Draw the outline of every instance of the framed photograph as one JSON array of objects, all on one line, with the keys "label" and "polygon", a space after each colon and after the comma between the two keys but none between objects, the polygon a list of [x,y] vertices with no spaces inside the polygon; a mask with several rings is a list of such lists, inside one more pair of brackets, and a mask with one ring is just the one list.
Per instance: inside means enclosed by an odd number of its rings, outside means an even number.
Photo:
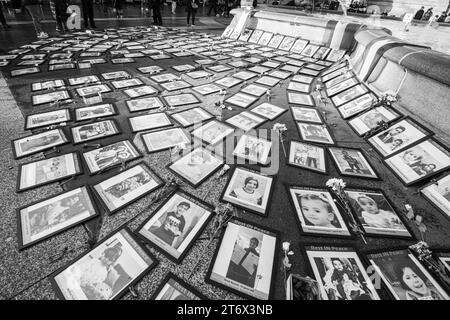
[{"label": "framed photograph", "polygon": [[75,112],[75,121],[83,121],[100,118],[112,116],[117,114],[117,112],[113,104],[101,104],[99,105],[90,106],[84,107],[76,108],[74,112]]},{"label": "framed photograph", "polygon": [[266,139],[261,138],[256,136],[252,134],[243,134],[240,138],[233,152],[233,155],[238,158],[250,161],[251,165],[252,164],[258,163],[262,165],[267,165],[270,161],[269,155],[271,151],[272,146],[272,142]]},{"label": "framed photograph", "polygon": [[375,96],[369,93],[359,97],[344,104],[340,107],[338,109],[339,112],[343,118],[343,119],[347,119],[355,115],[372,107],[376,100]]},{"label": "framed photograph", "polygon": [[295,53],[300,54],[305,48],[308,44],[309,42],[308,40],[298,39],[297,39],[292,47],[290,51]]},{"label": "framed photograph", "polygon": [[92,83],[100,82],[100,80],[97,76],[93,75],[89,75],[91,76],[86,76],[74,78],[70,78],[68,79],[69,83],[70,86],[85,85]]},{"label": "framed photograph", "polygon": [[325,153],[325,148],[293,140],[290,140],[288,164],[294,166],[313,171],[326,174],[327,172],[327,165]]},{"label": "framed photograph", "polygon": [[321,60],[324,60],[327,56],[328,54],[331,50],[331,48],[322,46],[322,47],[319,48],[313,56],[313,58]]},{"label": "framed photograph", "polygon": [[284,109],[275,105],[265,102],[261,104],[252,109],[251,112],[261,116],[270,120],[273,120],[279,116],[283,113],[287,111],[287,109]]},{"label": "framed photograph", "polygon": [[280,237],[278,232],[234,217],[228,224],[222,235],[211,263],[205,281],[244,297],[248,299],[268,300],[272,298],[277,267],[276,262],[278,254],[279,241]]},{"label": "framed photograph", "polygon": [[403,183],[407,186],[426,179],[450,168],[450,153],[447,148],[436,141],[431,139],[428,139],[409,148],[408,149],[389,157],[383,160],[386,164]]},{"label": "framed photograph", "polygon": [[84,97],[96,94],[100,94],[107,93],[112,91],[110,87],[105,84],[97,84],[99,85],[95,85],[86,87],[77,88],[76,90],[77,94],[81,97]]},{"label": "framed photograph", "polygon": [[267,93],[268,89],[265,87],[258,85],[254,84],[250,84],[244,88],[242,88],[240,92],[243,92],[241,93],[252,95],[259,98],[260,97]]},{"label": "framed photograph", "polygon": [[423,140],[432,135],[432,132],[422,126],[411,118],[407,117],[393,124],[387,129],[376,134],[369,138],[368,141],[374,148],[379,153],[384,157],[386,157],[401,151],[411,145]]},{"label": "framed photograph", "polygon": [[264,46],[268,46],[269,43],[273,35],[273,33],[269,32],[264,32],[260,38],[258,42],[258,44]]},{"label": "framed photograph", "polygon": [[305,46],[301,53],[301,54],[308,57],[312,57],[319,49],[320,46],[318,45],[312,44],[310,43]]},{"label": "framed photograph", "polygon": [[138,241],[127,227],[123,227],[105,238],[92,249],[84,253],[71,262],[67,265],[59,269],[49,277],[55,291],[60,299],[71,300],[108,300],[117,299],[127,292],[129,288],[138,281],[149,271],[156,266],[157,262],[156,258],[144,247],[140,245]]},{"label": "framed photograph", "polygon": [[48,67],[48,71],[55,71],[60,70],[75,69],[76,67],[77,66],[73,63],[63,63],[65,64],[61,64],[49,65]]},{"label": "framed photograph", "polygon": [[293,104],[311,106],[315,107],[315,103],[313,98],[311,95],[307,94],[292,92],[287,92],[288,102],[289,104]]},{"label": "framed photograph", "polygon": [[254,30],[249,39],[248,38],[248,42],[255,43],[257,43],[264,32],[263,30]]},{"label": "framed photograph", "polygon": [[333,145],[334,141],[326,125],[322,125],[310,123],[303,123],[297,122],[297,126],[301,137],[303,141],[313,142],[316,143]]},{"label": "framed photograph", "polygon": [[197,71],[187,72],[186,75],[193,79],[198,80],[196,79],[206,78],[211,76],[213,75],[209,72],[201,70]]},{"label": "framed photograph", "polygon": [[275,70],[271,72],[267,75],[269,76],[277,78],[284,80],[285,80],[291,76],[291,73],[289,72],[285,72],[277,70]]},{"label": "framed photograph", "polygon": [[402,116],[402,115],[392,108],[388,107],[380,106],[367,111],[359,115],[348,121],[348,123],[356,133],[360,136],[367,134],[371,130],[378,127],[380,123],[389,123],[398,119]]},{"label": "framed photograph", "polygon": [[254,83],[259,84],[265,85],[269,87],[273,87],[279,83],[280,81],[280,79],[278,78],[267,76],[262,76],[262,77],[255,81]]},{"label": "framed photograph", "polygon": [[214,66],[208,66],[207,69],[212,71],[215,72],[219,73],[227,71],[232,70],[232,68],[228,66],[224,65],[216,65]]},{"label": "framed photograph", "polygon": [[264,216],[267,216],[274,184],[274,179],[275,178],[263,175],[259,172],[242,167],[235,167],[232,174],[225,187],[221,197],[222,201],[230,203],[244,210]]},{"label": "framed photograph", "polygon": [[132,63],[136,62],[134,58],[113,58],[112,60],[111,58],[111,63],[114,64],[119,64]]},{"label": "framed photograph", "polygon": [[110,72],[101,74],[104,80],[114,80],[127,78],[131,78],[131,74],[130,74],[126,71],[113,71],[115,72]]},{"label": "framed photograph", "polygon": [[78,154],[76,152],[58,156],[27,163],[19,165],[18,172],[17,186],[16,191],[19,192],[25,191],[36,187],[60,181],[78,175],[82,173],[82,169]]},{"label": "framed photograph", "polygon": [[302,83],[300,82],[290,81],[288,86],[287,89],[287,90],[292,91],[304,93],[307,93],[307,95],[310,91],[310,84]]},{"label": "framed photograph", "polygon": [[137,112],[147,110],[157,109],[165,106],[163,104],[159,97],[144,97],[146,98],[142,98],[133,100],[129,100],[125,101],[128,108],[130,112]]},{"label": "framed photograph", "polygon": [[279,46],[279,49],[282,50],[289,51],[292,47],[294,44],[297,38],[291,37],[286,36],[282,41]]},{"label": "framed photograph", "polygon": [[244,111],[224,121],[244,131],[248,131],[255,128],[256,127],[267,121],[267,119],[259,117],[254,114],[250,112]]},{"label": "framed photograph", "polygon": [[70,110],[68,109],[61,109],[52,111],[27,115],[25,119],[25,130],[30,130],[56,124],[62,124],[66,122],[71,121]]},{"label": "framed photograph", "polygon": [[189,71],[195,69],[195,67],[193,65],[189,64],[185,64],[181,65],[178,65],[170,67],[173,68],[175,71],[180,72],[184,72]]},{"label": "framed photograph", "polygon": [[159,84],[161,83],[173,81],[177,80],[181,80],[179,76],[172,73],[164,73],[166,74],[161,74],[153,76],[152,76],[149,78]]},{"label": "framed photograph", "polygon": [[225,100],[225,102],[242,108],[246,108],[248,107],[252,104],[259,99],[259,98],[253,95],[246,94],[241,92],[237,92],[237,93],[231,96]]},{"label": "framed photograph", "polygon": [[295,82],[301,82],[299,83],[309,84],[309,85],[314,81],[314,77],[309,76],[305,75],[296,75],[291,79],[290,83]]},{"label": "framed photograph", "polygon": [[360,82],[354,77],[353,77],[336,84],[333,86],[328,87],[328,84],[327,87],[326,92],[328,97],[331,97],[337,94],[354,86],[358,84]]},{"label": "framed photograph", "polygon": [[47,81],[39,82],[32,83],[31,88],[31,90],[32,92],[45,90],[52,89],[57,89],[65,87],[65,84],[63,80],[51,80]]},{"label": "framed photograph", "polygon": [[174,126],[167,114],[163,112],[158,112],[160,113],[147,114],[128,118],[131,128],[133,133],[146,130],[150,130],[162,128],[170,126]]},{"label": "framed photograph", "polygon": [[196,188],[202,183],[216,172],[223,164],[223,159],[217,157],[203,147],[198,147],[167,166],[168,169],[188,182],[192,187]]},{"label": "framed photograph", "polygon": [[93,188],[94,190],[102,201],[109,213],[112,214],[143,197],[147,194],[164,185],[164,181],[151,170],[150,167],[143,162],[141,162],[118,174],[94,185]]},{"label": "framed photograph", "polygon": [[350,237],[352,236],[332,196],[327,190],[307,187],[288,186],[288,194],[289,192],[291,202],[295,209],[297,221],[298,221],[303,234],[312,235],[338,237]]},{"label": "framed photograph", "polygon": [[232,75],[234,77],[242,80],[247,81],[253,78],[258,76],[258,74],[253,72],[245,71],[240,71]]},{"label": "framed photograph", "polygon": [[99,215],[94,203],[89,187],[83,186],[72,190],[67,191],[23,207],[17,209],[18,236],[19,246],[19,250],[22,250],[62,232]]},{"label": "framed photograph", "polygon": [[151,216],[142,223],[137,232],[144,240],[159,250],[170,259],[176,263],[180,263],[203,230],[204,230],[213,214],[214,207],[190,194],[178,189],[171,193],[168,197],[155,211]]},{"label": "framed photograph", "polygon": [[199,85],[201,86],[192,87],[192,91],[193,90],[202,95],[207,95],[215,93],[223,89],[217,85],[213,83],[207,83],[209,84]]},{"label": "framed photograph", "polygon": [[[450,252],[446,251],[444,251],[441,249],[435,249],[437,250],[433,250],[434,255],[437,260],[443,263],[448,273],[449,271],[450,273]],[[440,252],[435,252],[438,251]]]},{"label": "framed photograph", "polygon": [[189,133],[184,130],[180,128],[173,128],[169,129],[165,129],[144,134],[141,136],[146,147],[147,152],[151,153],[171,148],[180,145],[190,145],[191,139]]},{"label": "framed photograph", "polygon": [[156,65],[154,66],[138,67],[137,70],[144,74],[148,74],[148,73],[152,74],[153,73],[157,73],[165,70],[161,67]]},{"label": "framed photograph", "polygon": [[406,248],[393,250],[370,252],[366,253],[366,257],[372,265],[395,300],[450,300],[449,296],[439,284],[413,254]]},{"label": "framed photograph", "polygon": [[192,85],[187,82],[182,80],[177,80],[179,81],[174,81],[162,83],[160,85],[162,88],[168,91],[173,91],[180,90],[191,87]]},{"label": "framed photograph", "polygon": [[163,98],[170,107],[176,107],[188,105],[192,104],[201,103],[201,102],[194,94],[190,93],[184,93],[180,94],[163,96]]},{"label": "framed photograph", "polygon": [[158,90],[153,87],[149,85],[144,85],[142,86],[136,87],[124,90],[123,92],[130,98],[132,99],[137,98],[144,96],[151,95],[158,93]]},{"label": "framed photograph", "polygon": [[212,120],[200,126],[201,127],[196,128],[191,132],[192,136],[210,145],[214,145],[222,141],[226,137],[234,132],[235,129],[217,120]]},{"label": "framed photograph", "polygon": [[134,78],[129,78],[131,79],[116,80],[111,82],[111,83],[115,89],[120,89],[138,86],[140,85],[144,85],[144,84],[140,79]]},{"label": "framed photograph", "polygon": [[64,90],[60,91],[58,91],[50,92],[42,94],[34,95],[30,98],[32,98],[32,105],[35,106],[51,103],[53,103],[59,101],[63,101],[71,99],[71,98],[68,91]]},{"label": "framed photograph", "polygon": [[344,175],[356,177],[361,177],[374,179],[378,179],[378,176],[367,160],[361,149],[334,147],[328,148],[328,149],[341,175]]},{"label": "framed photograph", "polygon": [[336,62],[343,58],[346,52],[345,50],[333,49],[331,49],[331,50],[327,56],[326,59],[328,61]]},{"label": "framed photograph", "polygon": [[369,277],[363,264],[354,248],[339,246],[335,244],[329,245],[305,245],[306,257],[309,263],[315,278],[318,281],[321,294],[323,300],[381,300]]},{"label": "framed photograph", "polygon": [[297,121],[315,123],[319,124],[323,124],[324,122],[321,115],[319,110],[315,108],[301,107],[296,106],[292,106],[290,107],[292,114],[293,118]]},{"label": "framed photograph", "polygon": [[164,279],[161,284],[151,298],[151,300],[207,300],[207,298],[187,283],[180,278],[171,273],[169,273]]},{"label": "framed photograph", "polygon": [[435,181],[428,184],[424,187],[420,189],[420,193],[428,200],[438,209],[443,213],[450,219],[450,174],[448,174],[443,177],[438,179]]},{"label": "framed photograph", "polygon": [[348,102],[361,96],[366,93],[368,91],[366,87],[365,87],[361,84],[354,86],[332,97],[331,99],[333,103],[336,107],[339,107]]},{"label": "framed photograph", "polygon": [[[325,83],[326,88],[330,88],[330,89],[336,86],[337,86],[343,82],[344,82],[347,80],[355,78],[355,75],[351,72],[346,72],[330,80]],[[349,88],[345,88],[343,89],[347,89]]]},{"label": "framed photograph", "polygon": [[214,83],[218,85],[222,86],[226,88],[230,88],[239,84],[243,82],[243,80],[239,79],[229,76],[228,76],[221,79],[215,81]]},{"label": "framed photograph", "polygon": [[171,113],[173,114],[169,115],[184,127],[187,127],[192,125],[199,124],[210,119],[214,118],[215,116],[211,114],[202,108],[200,107],[195,107],[186,110],[175,113]]},{"label": "framed photograph", "polygon": [[128,140],[124,140],[102,147],[83,153],[83,157],[89,170],[91,175],[100,172],[102,172],[113,167],[136,159],[142,156],[136,147]]},{"label": "framed photograph", "polygon": [[[334,69],[334,67],[327,70],[322,73],[322,82],[326,84],[329,88],[329,82],[332,81],[336,82],[340,82],[353,76],[354,74],[350,71],[347,68],[346,64],[339,64],[341,65],[336,65]],[[336,81],[333,80],[336,79]]]},{"label": "framed photograph", "polygon": [[65,144],[69,142],[64,133],[61,129],[54,129],[16,139],[11,141],[14,159],[18,159],[35,153],[44,151],[52,148],[58,146]]},{"label": "framed photograph", "polygon": [[73,144],[83,143],[89,141],[119,134],[120,132],[117,124],[112,120],[105,120],[101,121],[82,125],[76,126],[71,128],[71,131],[73,139]]},{"label": "framed photograph", "polygon": [[315,77],[319,75],[320,73],[320,71],[311,69],[307,67],[308,65],[300,70],[300,74],[303,74]]},{"label": "framed photograph", "polygon": [[344,191],[350,200],[350,204],[355,216],[362,226],[368,236],[381,236],[406,238],[412,239],[412,235],[405,224],[392,205],[381,190],[369,190],[347,189]]}]

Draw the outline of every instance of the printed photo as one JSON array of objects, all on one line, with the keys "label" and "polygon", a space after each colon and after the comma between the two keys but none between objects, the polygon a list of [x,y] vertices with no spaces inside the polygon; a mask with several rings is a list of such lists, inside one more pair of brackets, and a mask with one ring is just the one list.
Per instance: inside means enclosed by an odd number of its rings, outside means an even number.
[{"label": "printed photo", "polygon": [[287,93],[288,97],[288,103],[290,104],[294,104],[310,106],[315,106],[315,104],[314,100],[311,95],[307,94],[299,93],[289,92]]},{"label": "printed photo", "polygon": [[195,289],[182,280],[171,273],[169,273],[164,280],[153,296],[153,300],[206,300],[207,298],[205,297]]},{"label": "printed photo", "polygon": [[294,91],[302,93],[309,93],[310,91],[310,84],[299,82],[294,81],[290,81],[288,86],[287,89],[287,90]]},{"label": "printed photo", "polygon": [[51,81],[47,81],[32,83],[32,87],[31,91],[39,91],[52,89],[56,89],[60,88],[65,87],[65,84],[63,80],[49,80]]},{"label": "printed photo", "polygon": [[32,96],[32,105],[35,106],[50,103],[58,102],[68,100],[70,99],[70,95],[69,95],[68,91],[64,90],[65,91],[56,91],[43,94],[35,95]]},{"label": "printed photo", "polygon": [[279,116],[287,110],[275,105],[265,102],[264,102],[251,110],[251,112],[261,116],[270,120],[273,120]]},{"label": "printed photo", "polygon": [[296,212],[297,218],[300,224],[303,233],[313,235],[340,236],[349,237],[350,233],[330,193],[326,190],[291,186],[289,189],[289,193]]},{"label": "printed photo", "polygon": [[167,149],[177,146],[184,145],[189,145],[191,141],[190,135],[187,132],[180,128],[176,128],[172,129],[166,129],[141,135],[147,150],[150,153]]},{"label": "printed photo", "polygon": [[235,94],[226,99],[225,102],[242,108],[246,108],[259,99],[256,97],[252,95],[245,94],[241,92],[239,92]]},{"label": "printed photo", "polygon": [[126,71],[117,71],[113,72],[103,73],[102,76],[104,80],[113,80],[125,78],[131,78],[131,75]]},{"label": "printed photo", "polygon": [[173,81],[161,83],[160,86],[164,89],[168,91],[173,91],[180,90],[191,87],[191,84],[187,83],[188,82],[181,80],[177,80],[179,81]]},{"label": "printed photo", "polygon": [[93,140],[110,136],[115,135],[120,133],[117,126],[114,121],[110,120],[106,120],[104,121],[96,122],[88,124],[72,127],[71,130],[72,135],[74,144]]},{"label": "printed photo", "polygon": [[243,80],[239,79],[229,76],[228,76],[221,79],[214,81],[214,83],[221,86],[226,88],[230,88],[239,84],[243,82]]},{"label": "printed photo", "polygon": [[164,73],[166,74],[161,74],[149,77],[151,79],[157,83],[169,82],[172,81],[176,80],[180,80],[180,78],[179,76],[172,73]]},{"label": "printed photo", "polygon": [[258,97],[260,97],[267,93],[268,89],[265,87],[253,84],[251,84],[246,87],[241,89],[241,92],[247,94],[252,95]]},{"label": "printed photo", "polygon": [[[93,75],[89,75],[91,76],[85,76],[74,78],[70,78],[68,79],[69,83],[70,86],[85,85],[93,83],[100,82],[100,80],[97,76]],[[91,94],[93,93],[88,93]]]},{"label": "printed photo", "polygon": [[197,71],[187,72],[186,75],[193,79],[207,78],[208,77],[212,76],[212,74],[208,72],[201,70],[199,71]]},{"label": "printed photo", "polygon": [[356,117],[348,121],[349,125],[355,130],[357,134],[361,136],[366,134],[371,130],[379,126],[384,123],[388,123],[397,119],[402,116],[397,112],[391,108],[380,106],[367,111]]},{"label": "printed photo", "polygon": [[257,76],[258,76],[258,74],[253,72],[247,71],[240,71],[232,75],[233,77],[246,81],[251,79]]},{"label": "printed photo", "polygon": [[70,109],[62,109],[53,111],[35,114],[27,115],[25,121],[25,130],[30,130],[47,126],[50,126],[56,124],[62,124],[71,120],[70,113]]},{"label": "printed photo", "polygon": [[388,251],[367,254],[367,257],[379,275],[390,292],[396,300],[449,300],[450,298],[439,284],[433,278],[428,271],[424,268],[413,254],[407,249],[402,250]]},{"label": "printed photo", "polygon": [[302,139],[305,141],[320,143],[325,144],[334,144],[334,141],[326,125],[311,124],[296,122]]},{"label": "printed photo", "polygon": [[272,295],[273,275],[276,256],[276,248],[279,239],[276,233],[245,222],[241,220],[235,219],[229,222],[219,245],[207,276],[207,282],[214,284],[219,284],[240,295],[250,298],[262,300],[269,300]]},{"label": "printed photo", "polygon": [[331,97],[358,84],[360,82],[354,77],[352,77],[334,85],[334,86],[327,86],[328,89],[326,91],[328,97]]},{"label": "printed photo", "polygon": [[128,79],[112,81],[111,83],[115,89],[119,89],[132,87],[141,85],[145,84],[139,79],[135,78],[130,78],[132,79]]},{"label": "printed photo", "polygon": [[322,173],[327,173],[325,158],[325,148],[321,147],[292,140],[291,139],[289,153],[288,164],[302,168],[311,170],[316,171]]},{"label": "printed photo", "polygon": [[250,162],[257,163],[264,165],[268,164],[270,161],[269,155],[272,146],[272,142],[249,134],[243,134],[239,140],[233,152],[233,155],[239,158],[249,160]]},{"label": "printed photo", "polygon": [[148,95],[152,95],[158,93],[158,90],[153,87],[149,85],[145,85],[143,86],[137,87],[124,90],[123,92],[130,98],[136,98]]},{"label": "printed photo", "polygon": [[212,215],[213,207],[194,197],[182,191],[177,191],[170,195],[166,201],[139,227],[138,232],[144,239],[161,250],[173,260],[178,262],[182,259],[206,225],[209,219]]},{"label": "printed photo", "polygon": [[298,121],[315,123],[320,124],[324,123],[323,122],[321,116],[318,109],[312,108],[303,107],[291,106],[290,109],[291,109],[294,120]]},{"label": "printed photo", "polygon": [[163,97],[167,104],[171,107],[176,107],[199,103],[201,102],[196,96],[191,93],[185,93],[181,94],[164,96]]},{"label": "printed photo", "polygon": [[27,156],[39,152],[67,143],[68,141],[64,133],[61,129],[53,129],[37,134],[31,135],[13,140],[12,141],[13,150],[15,159]]},{"label": "printed photo", "polygon": [[19,226],[18,234],[19,236],[19,249],[23,249],[79,224],[93,218],[98,215],[89,191],[85,186],[64,192],[46,199],[18,209],[17,214]]},{"label": "printed photo", "polygon": [[106,93],[111,91],[111,89],[105,84],[98,84],[100,85],[95,85],[76,89],[76,91],[80,97],[85,97],[87,96]]},{"label": "printed photo", "polygon": [[245,111],[244,111],[224,121],[244,131],[248,131],[260,125],[266,121],[266,119],[257,116],[252,113]]},{"label": "printed photo", "polygon": [[160,113],[146,114],[146,115],[131,117],[128,119],[132,130],[132,132],[137,132],[146,130],[150,130],[170,126],[174,125],[173,124],[167,114],[162,112]]},{"label": "printed photo", "polygon": [[[331,99],[333,103],[336,107],[339,107],[348,102],[352,100],[361,96],[367,92],[367,88],[360,84],[355,86],[354,86],[332,97]],[[365,101],[372,97],[371,95],[367,95],[366,100],[359,101],[358,105],[359,104],[363,104],[361,103]],[[348,108],[344,109],[348,112]]]},{"label": "printed photo", "polygon": [[308,44],[309,40],[297,39],[292,47],[290,51],[295,53],[300,54]]},{"label": "printed photo", "polygon": [[212,120],[204,124],[199,127],[194,129],[191,133],[193,137],[197,138],[206,143],[212,145],[214,145],[222,141],[226,137],[234,132],[234,128],[231,127],[221,122],[216,120]]},{"label": "printed photo", "polygon": [[60,297],[66,300],[110,300],[119,298],[128,288],[153,267],[156,265],[156,259],[142,247],[133,237],[131,232],[127,228],[123,228],[101,241],[98,245],[64,267],[55,272],[51,277],[51,281],[56,291]]},{"label": "printed photo", "polygon": [[355,115],[372,107],[376,100],[376,99],[373,95],[368,93],[344,104],[340,107],[338,109],[341,115],[344,119],[347,119]]},{"label": "printed photo", "polygon": [[280,81],[280,79],[278,78],[267,76],[262,76],[257,80],[253,83],[265,85],[269,87],[273,87],[279,83]]},{"label": "printed photo", "polygon": [[156,109],[164,107],[163,103],[162,102],[159,97],[145,97],[147,98],[143,98],[132,100],[128,100],[127,99],[126,104],[130,112],[136,112],[140,111]]},{"label": "printed photo", "polygon": [[218,92],[223,89],[222,88],[213,83],[208,83],[210,84],[206,84],[194,87],[191,89],[202,95],[207,95]]},{"label": "printed photo", "polygon": [[377,179],[378,177],[376,173],[371,166],[360,149],[355,149],[334,147],[330,147],[329,150],[332,157],[338,169],[342,175],[344,175]]},{"label": "printed photo", "polygon": [[420,191],[432,204],[443,212],[446,216],[450,218],[450,174],[448,174],[441,178],[436,181],[431,183],[420,190]]},{"label": "printed photo", "polygon": [[117,114],[115,109],[113,105],[111,104],[99,104],[101,105],[97,105],[77,108],[75,110],[75,120],[78,121],[82,121],[100,118],[111,116]]},{"label": "printed photo", "polygon": [[214,116],[202,108],[200,107],[196,107],[183,111],[171,114],[171,117],[174,119],[184,127],[187,127],[192,125],[199,124],[207,120],[214,118]]}]

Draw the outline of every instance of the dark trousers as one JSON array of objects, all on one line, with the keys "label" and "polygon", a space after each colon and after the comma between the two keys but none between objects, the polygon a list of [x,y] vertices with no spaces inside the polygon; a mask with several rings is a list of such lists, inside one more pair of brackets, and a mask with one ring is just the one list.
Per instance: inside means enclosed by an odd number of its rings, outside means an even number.
[{"label": "dark trousers", "polygon": [[66,22],[68,17],[67,12],[67,5],[61,1],[62,2],[59,1],[55,2],[55,13],[57,25],[60,29],[66,29]]},{"label": "dark trousers", "polygon": [[162,20],[160,8],[159,6],[154,6],[152,7],[153,11],[153,23],[156,25],[162,25]]},{"label": "dark trousers", "polygon": [[187,24],[189,24],[190,17],[192,16],[192,22],[193,26],[195,24],[195,20],[196,10],[190,10],[192,11],[188,11],[187,14]]},{"label": "dark trousers", "polygon": [[81,0],[82,2],[82,8],[84,24],[85,28],[89,27],[88,26],[88,21],[91,27],[91,28],[95,28],[94,16],[93,11],[93,0]]},{"label": "dark trousers", "polygon": [[208,17],[211,13],[213,9],[214,11],[214,15],[217,15],[218,10],[217,9],[217,3],[212,3],[210,7],[209,6]]},{"label": "dark trousers", "polygon": [[2,11],[1,6],[0,5],[0,21],[3,26],[6,26],[7,24],[6,20]]}]

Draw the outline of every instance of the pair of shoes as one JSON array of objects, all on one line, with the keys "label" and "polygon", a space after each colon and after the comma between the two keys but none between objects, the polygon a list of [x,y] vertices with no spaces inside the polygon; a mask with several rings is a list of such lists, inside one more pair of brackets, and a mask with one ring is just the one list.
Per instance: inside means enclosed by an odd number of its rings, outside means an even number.
[{"label": "pair of shoes", "polygon": [[44,32],[40,32],[37,36],[37,38],[41,39],[45,39],[49,37],[49,36],[48,34]]}]

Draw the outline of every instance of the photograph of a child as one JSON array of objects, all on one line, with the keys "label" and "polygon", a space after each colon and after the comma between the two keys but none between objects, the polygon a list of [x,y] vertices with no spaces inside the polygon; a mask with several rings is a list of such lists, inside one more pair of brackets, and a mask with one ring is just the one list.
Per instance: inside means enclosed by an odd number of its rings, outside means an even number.
[{"label": "photograph of a child", "polygon": [[322,125],[305,123],[297,122],[297,125],[299,129],[301,137],[305,141],[327,144],[334,144],[333,138],[332,138],[330,133],[326,125]]},{"label": "photograph of a child", "polygon": [[202,122],[207,120],[213,118],[214,116],[203,109],[203,108],[199,107],[195,107],[184,111],[171,114],[171,117],[181,124],[183,127],[187,127],[192,125],[199,124]]},{"label": "photograph of a child", "polygon": [[267,164],[269,160],[269,154],[272,146],[272,142],[265,139],[259,138],[252,135],[244,134],[240,139],[235,148],[232,154],[240,158],[249,160],[254,163]]},{"label": "photograph of a child", "polygon": [[163,107],[163,103],[161,101],[158,97],[145,97],[147,98],[143,98],[134,100],[130,100],[126,101],[127,106],[131,113],[132,112],[136,112],[146,110],[154,109]]},{"label": "photograph of a child", "polygon": [[22,245],[25,246],[38,241],[48,236],[66,228],[72,226],[97,214],[92,201],[85,186],[64,193],[19,210],[20,215],[21,235]]},{"label": "photograph of a child", "polygon": [[437,144],[434,140],[427,140],[408,149],[390,157],[385,160],[388,165],[400,178],[405,184],[410,184],[430,176],[446,168],[450,167],[450,153]]},{"label": "photograph of a child", "polygon": [[412,144],[426,137],[430,133],[421,128],[410,119],[404,119],[385,130],[379,133],[368,139],[368,142],[374,146],[383,156],[388,156],[407,147]]},{"label": "photograph of a child", "polygon": [[252,112],[263,117],[273,120],[280,115],[286,111],[288,109],[284,109],[278,106],[265,102],[250,110]]},{"label": "photograph of a child", "polygon": [[301,227],[304,233],[318,234],[333,235],[350,236],[349,231],[334,201],[329,192],[324,190],[307,188],[294,187],[290,187],[289,190]]},{"label": "photograph of a child", "polygon": [[76,121],[80,121],[109,116],[117,114],[112,104],[100,104],[102,105],[98,105],[78,108],[75,109],[75,115]]},{"label": "photograph of a child", "polygon": [[445,214],[450,218],[450,174],[448,174],[435,182],[428,185],[421,189],[421,193]]},{"label": "photograph of a child", "polygon": [[72,134],[74,143],[77,143],[89,141],[109,136],[119,133],[119,132],[115,124],[112,120],[108,120],[84,125],[73,127],[71,129]]},{"label": "photograph of a child", "polygon": [[192,136],[193,136],[211,145],[215,145],[221,141],[227,136],[234,132],[233,128],[217,120],[213,120],[209,122],[200,126],[192,131]]},{"label": "photograph of a child", "polygon": [[377,175],[370,165],[361,151],[357,149],[342,148],[334,147],[330,147],[329,150],[341,174],[346,175],[363,177],[370,178],[377,178]]},{"label": "photograph of a child", "polygon": [[179,175],[193,185],[197,186],[213,173],[223,164],[223,160],[217,157],[202,147],[200,147],[183,156],[175,162],[169,166],[169,170],[170,169]]},{"label": "photograph of a child", "polygon": [[64,134],[62,130],[58,129],[51,130],[45,131],[41,133],[28,136],[14,140],[13,141],[14,150],[15,154],[15,158],[23,157],[41,151],[63,144],[68,141]]},{"label": "photograph of a child", "polygon": [[322,124],[323,122],[321,118],[317,109],[302,107],[297,107],[291,106],[291,109],[293,116],[296,121],[309,122],[315,123]]},{"label": "photograph of a child", "polygon": [[224,121],[244,131],[248,131],[256,127],[262,123],[266,121],[266,119],[257,116],[252,113],[245,111],[244,111]]},{"label": "photograph of a child", "polygon": [[277,238],[275,234],[240,221],[232,220],[228,224],[218,250],[216,258],[210,271],[209,279],[215,282],[226,286],[234,290],[239,294],[243,294],[250,297],[265,300],[269,299],[271,291],[271,287],[275,249]]},{"label": "photograph of a child", "polygon": [[410,237],[411,236],[404,224],[395,211],[381,192],[357,191],[345,191],[350,200],[350,205],[357,217],[368,234],[375,234],[394,235]]},{"label": "photograph of a child", "polygon": [[384,123],[388,123],[399,117],[401,115],[391,109],[381,106],[382,107],[377,107],[366,112],[352,119],[348,122],[356,131],[359,135],[363,135],[370,131],[370,130],[375,128]]},{"label": "photograph of a child", "polygon": [[326,173],[325,153],[325,149],[321,147],[316,146],[291,140],[290,144],[289,155],[289,164],[311,170],[317,171],[322,173]]},{"label": "photograph of a child", "polygon": [[432,277],[428,272],[412,254],[406,249],[400,250],[369,254],[367,256],[371,264],[375,266],[375,270],[379,273],[383,281],[396,300],[449,300],[450,298],[436,281]]},{"label": "photograph of a child", "polygon": [[179,259],[186,251],[198,233],[202,228],[212,213],[211,209],[201,204],[192,197],[182,192],[176,192],[152,215],[150,219],[139,228],[139,233],[152,243],[164,251],[175,259]]},{"label": "photograph of a child", "polygon": [[307,255],[316,279],[319,283],[320,290],[322,295],[322,299],[327,300],[378,300],[380,299],[356,252],[352,251],[339,251],[311,250],[307,249]]},{"label": "photograph of a child", "polygon": [[267,210],[269,197],[273,182],[273,178],[259,174],[259,173],[248,170],[244,168],[237,167],[229,181],[223,195],[223,200],[245,208],[246,209],[260,214],[265,215]]},{"label": "photograph of a child", "polygon": [[136,250],[139,246],[131,237],[128,232],[123,229],[87,253],[80,259],[69,265],[62,271],[56,275],[53,279],[65,300],[110,300],[115,298],[129,285],[152,265],[153,260],[141,250],[139,252]]}]

